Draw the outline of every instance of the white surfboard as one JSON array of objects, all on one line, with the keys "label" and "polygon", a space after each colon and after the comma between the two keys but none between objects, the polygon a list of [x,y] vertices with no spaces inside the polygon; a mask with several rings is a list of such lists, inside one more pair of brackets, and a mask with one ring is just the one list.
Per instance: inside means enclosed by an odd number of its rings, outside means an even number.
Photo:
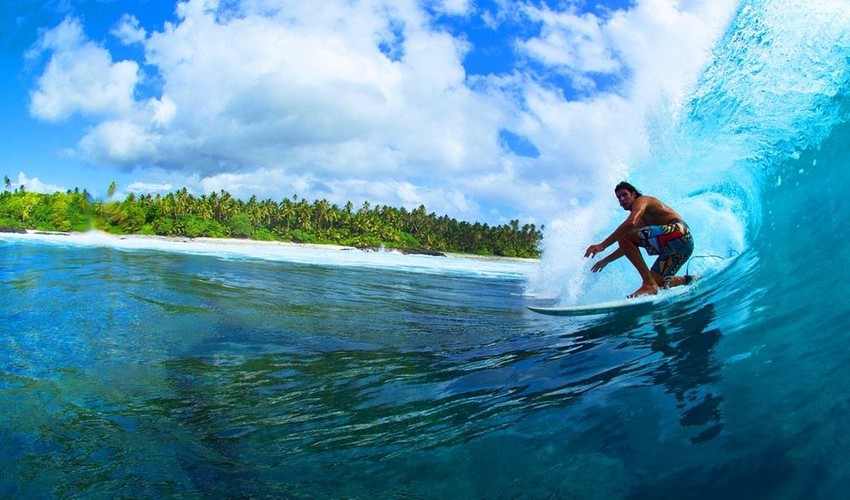
[{"label": "white surfboard", "polygon": [[558,307],[547,307],[527,306],[528,309],[534,312],[547,315],[558,316],[583,316],[596,315],[631,310],[650,309],[662,302],[681,295],[687,292],[691,287],[688,285],[676,287],[668,290],[661,290],[657,295],[646,295],[628,299],[622,299],[593,304]]}]

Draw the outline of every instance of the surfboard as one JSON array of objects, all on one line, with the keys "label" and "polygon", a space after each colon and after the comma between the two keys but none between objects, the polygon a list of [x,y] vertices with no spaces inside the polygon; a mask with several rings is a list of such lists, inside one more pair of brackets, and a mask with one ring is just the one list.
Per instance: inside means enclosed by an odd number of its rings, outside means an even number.
[{"label": "surfboard", "polygon": [[628,299],[622,299],[593,304],[558,307],[549,307],[527,306],[529,310],[541,314],[555,316],[584,316],[605,314],[633,310],[650,309],[662,302],[687,292],[691,288],[690,284],[666,290],[661,290],[657,295],[649,295]]}]

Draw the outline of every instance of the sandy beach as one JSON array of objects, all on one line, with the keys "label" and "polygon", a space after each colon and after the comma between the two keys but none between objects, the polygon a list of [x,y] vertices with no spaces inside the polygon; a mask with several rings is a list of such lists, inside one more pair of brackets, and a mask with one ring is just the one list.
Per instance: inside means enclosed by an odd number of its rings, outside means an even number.
[{"label": "sandy beach", "polygon": [[271,241],[231,238],[214,238],[202,237],[196,238],[153,235],[115,235],[95,230],[83,233],[27,230],[23,232],[0,233],[0,237],[25,238],[60,241],[70,239],[82,244],[95,245],[101,244],[121,248],[153,249],[157,248],[165,250],[177,249],[184,245],[191,245],[206,253],[216,253],[216,250],[222,250],[226,252],[243,250],[251,252],[252,249],[265,253],[276,248],[294,250],[341,251],[363,253],[374,253],[379,252],[414,255],[421,257],[464,259],[495,262],[536,263],[538,259],[480,255],[443,252],[439,257],[392,249],[362,248],[340,245]]}]

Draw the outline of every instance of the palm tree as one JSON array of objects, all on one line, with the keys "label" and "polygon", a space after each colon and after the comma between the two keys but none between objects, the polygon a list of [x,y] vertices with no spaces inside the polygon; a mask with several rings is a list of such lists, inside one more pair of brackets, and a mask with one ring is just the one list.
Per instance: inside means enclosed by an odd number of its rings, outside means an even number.
[{"label": "palm tree", "polygon": [[208,221],[213,219],[212,200],[205,195],[203,193],[200,197],[195,200],[196,202],[193,211],[194,214],[203,220]]},{"label": "palm tree", "polygon": [[175,215],[179,217],[187,213],[193,201],[193,196],[188,192],[187,188],[184,187],[177,192],[175,206]]},{"label": "palm tree", "polygon": [[260,208],[257,199],[256,195],[252,195],[244,207],[244,211],[248,216],[253,226],[257,227],[260,223],[262,217],[259,208]]},{"label": "palm tree", "polygon": [[326,219],[328,210],[330,206],[329,201],[325,199],[315,201],[312,207],[313,211],[313,215],[315,219],[314,225],[317,231],[317,232],[321,233],[326,227]]},{"label": "palm tree", "polygon": [[285,226],[287,233],[291,228],[291,224],[296,214],[294,205],[288,198],[284,198],[280,204],[280,218],[285,222]]},{"label": "palm tree", "polygon": [[228,220],[236,214],[237,210],[237,206],[236,202],[228,192],[221,190],[219,197],[219,203],[217,215],[220,222]]}]

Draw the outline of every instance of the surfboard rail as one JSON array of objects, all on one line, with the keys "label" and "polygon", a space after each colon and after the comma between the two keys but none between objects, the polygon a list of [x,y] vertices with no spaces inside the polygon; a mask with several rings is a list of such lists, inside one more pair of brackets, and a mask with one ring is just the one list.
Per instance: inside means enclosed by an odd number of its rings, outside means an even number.
[{"label": "surfboard rail", "polygon": [[691,287],[687,285],[667,290],[662,290],[658,294],[607,301],[602,303],[554,307],[526,306],[530,311],[541,314],[553,316],[570,316],[574,317],[606,314],[629,310],[638,310],[644,308],[650,308],[672,298],[686,293]]}]

